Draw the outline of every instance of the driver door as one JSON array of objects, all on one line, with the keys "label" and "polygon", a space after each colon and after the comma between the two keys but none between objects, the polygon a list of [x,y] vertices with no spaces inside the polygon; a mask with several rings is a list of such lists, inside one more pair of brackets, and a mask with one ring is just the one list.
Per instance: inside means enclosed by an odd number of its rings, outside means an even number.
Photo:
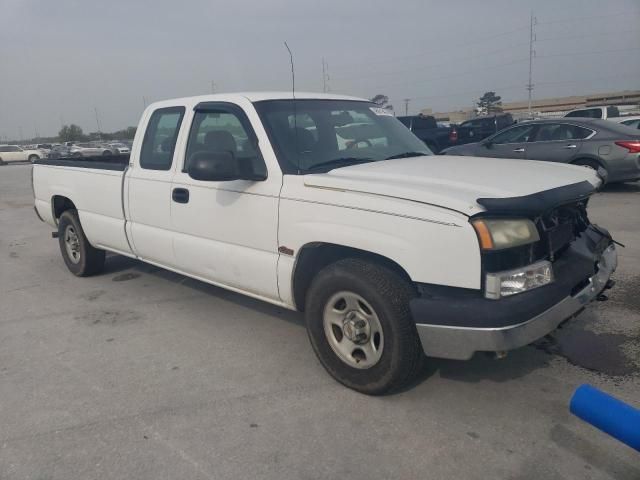
[{"label": "driver door", "polygon": [[526,124],[513,127],[498,133],[481,143],[481,147],[480,156],[496,158],[505,158],[522,159],[526,158],[526,154],[527,142],[531,139],[536,128],[536,124]]},{"label": "driver door", "polygon": [[[177,263],[184,272],[210,282],[271,299],[279,299],[277,282],[278,240],[277,234],[279,193],[283,177],[275,171],[267,171],[254,131],[244,111],[233,103],[207,102],[197,106],[193,115],[182,167],[176,171],[171,187],[171,222],[173,234],[173,248]],[[243,176],[260,178],[260,180],[207,181],[194,179],[189,174],[190,159],[201,152],[230,153]]]}]

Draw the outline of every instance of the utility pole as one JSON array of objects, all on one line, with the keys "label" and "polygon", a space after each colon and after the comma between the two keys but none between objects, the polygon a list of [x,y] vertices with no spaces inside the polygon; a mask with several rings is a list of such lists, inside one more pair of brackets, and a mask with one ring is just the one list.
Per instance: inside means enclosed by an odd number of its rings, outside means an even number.
[{"label": "utility pole", "polygon": [[410,99],[409,98],[405,98],[404,100],[405,106],[405,116],[408,116],[408,111]]},{"label": "utility pole", "polygon": [[528,114],[530,118],[532,115],[532,93],[534,86],[532,82],[532,66],[533,58],[535,55],[535,51],[533,47],[535,39],[534,26],[537,22],[537,21],[533,14],[533,11],[531,11],[530,20],[530,34],[529,57],[529,70],[528,83],[526,87],[528,91]]},{"label": "utility pole", "polygon": [[23,141],[23,131],[21,126],[18,127],[19,131],[20,142],[22,143]]},{"label": "utility pole", "polygon": [[325,93],[330,91],[329,80],[329,76],[328,63],[326,62],[324,56],[322,59],[322,68],[323,88],[323,92],[326,92]]},{"label": "utility pole", "polygon": [[211,80],[211,93],[214,94],[215,92],[215,84],[214,80]]},{"label": "utility pole", "polygon": [[147,100],[145,96],[142,96],[143,104],[143,108],[146,109],[147,104]]},{"label": "utility pole", "polygon": [[98,111],[97,107],[94,107],[95,114],[97,126],[99,137],[101,140],[101,128],[99,118]]}]

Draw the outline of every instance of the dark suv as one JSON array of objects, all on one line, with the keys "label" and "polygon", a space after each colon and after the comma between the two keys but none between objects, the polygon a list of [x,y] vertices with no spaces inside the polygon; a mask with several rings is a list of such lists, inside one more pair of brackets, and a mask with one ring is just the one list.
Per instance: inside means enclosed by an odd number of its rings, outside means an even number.
[{"label": "dark suv", "polygon": [[453,144],[458,145],[480,141],[513,124],[514,120],[511,114],[500,114],[496,115],[480,117],[463,122],[454,128],[455,134],[455,141]]}]

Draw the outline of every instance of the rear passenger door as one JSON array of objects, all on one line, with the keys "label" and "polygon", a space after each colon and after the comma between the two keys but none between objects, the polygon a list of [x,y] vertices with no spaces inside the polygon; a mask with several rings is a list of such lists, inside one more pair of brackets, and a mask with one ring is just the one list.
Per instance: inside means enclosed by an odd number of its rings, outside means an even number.
[{"label": "rear passenger door", "polygon": [[556,162],[569,163],[577,157],[581,149],[583,140],[592,136],[595,132],[592,130],[575,125],[565,123],[544,123],[540,124],[532,141],[527,144],[526,151],[526,158],[530,159]]},{"label": "rear passenger door", "polygon": [[170,214],[171,200],[171,183],[175,170],[174,154],[177,140],[185,113],[185,107],[157,108],[149,117],[137,160],[133,158],[125,179],[125,194],[129,196],[126,200],[129,234],[134,252],[144,260],[167,266],[175,266],[175,257],[173,253],[173,238]]},{"label": "rear passenger door", "polygon": [[[207,281],[270,299],[278,299],[277,273],[278,251],[277,235],[279,194],[283,177],[277,172],[267,170],[256,135],[245,112],[236,104],[224,102],[206,102],[195,107],[188,135],[182,168],[177,169],[172,186],[173,198],[170,208],[176,261],[181,271]],[[207,181],[194,179],[187,173],[193,157],[203,152],[219,153],[228,151],[237,164],[237,168],[246,178],[254,176],[254,180]]]}]

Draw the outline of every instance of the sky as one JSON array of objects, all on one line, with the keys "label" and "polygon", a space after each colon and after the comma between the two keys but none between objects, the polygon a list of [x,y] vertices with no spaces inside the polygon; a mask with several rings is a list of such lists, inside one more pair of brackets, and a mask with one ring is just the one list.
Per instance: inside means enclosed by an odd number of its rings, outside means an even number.
[{"label": "sky", "polygon": [[533,69],[534,99],[640,88],[640,0],[457,0],[349,0],[222,0],[0,0],[0,140],[29,138],[35,135],[56,135],[62,124],[77,123],[87,132],[99,130],[107,132],[135,125],[145,105],[157,100],[210,93],[213,80],[216,93],[255,90],[290,90],[291,84],[289,57],[283,43],[286,39],[294,55],[297,91],[323,91],[322,58],[328,63],[328,88],[333,92],[370,98],[379,93],[387,95],[399,115],[404,113],[404,98],[409,98],[409,114],[427,107],[439,112],[470,107],[484,91],[494,91],[506,101],[526,100],[529,63],[529,25],[531,12],[536,16]]}]

